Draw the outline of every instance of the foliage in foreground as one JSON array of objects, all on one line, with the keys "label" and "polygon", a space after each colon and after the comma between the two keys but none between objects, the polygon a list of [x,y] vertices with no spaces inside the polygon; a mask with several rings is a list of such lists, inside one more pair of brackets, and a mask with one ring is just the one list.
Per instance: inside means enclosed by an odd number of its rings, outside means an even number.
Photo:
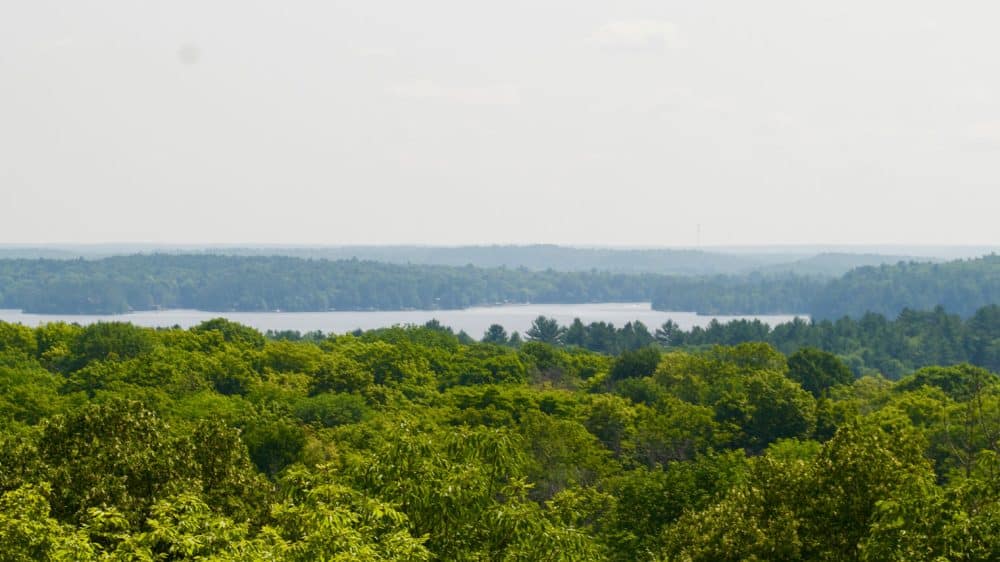
[{"label": "foliage in foreground", "polygon": [[190,330],[147,330],[123,324],[19,326],[0,323],[0,550],[3,560],[977,560],[1000,557],[1000,386],[994,373],[969,365],[923,368],[895,383],[878,376],[855,377],[835,356],[813,349],[787,357],[763,342],[663,353],[653,348],[612,356],[534,341],[515,347],[463,342],[440,328],[400,328],[306,341],[267,340],[254,330],[219,319]]}]

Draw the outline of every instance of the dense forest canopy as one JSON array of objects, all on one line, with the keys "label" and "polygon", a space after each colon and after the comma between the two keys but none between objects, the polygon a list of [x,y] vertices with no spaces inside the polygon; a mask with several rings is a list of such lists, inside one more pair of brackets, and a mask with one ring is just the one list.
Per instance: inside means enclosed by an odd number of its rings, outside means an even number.
[{"label": "dense forest canopy", "polygon": [[0,548],[3,560],[705,560],[983,560],[1000,558],[1000,445],[1000,381],[995,373],[969,364],[924,367],[893,383],[876,374],[857,377],[833,354],[808,346],[786,356],[765,342],[691,349],[654,345],[610,355],[543,341],[560,337],[559,327],[540,321],[519,345],[468,342],[439,326],[390,328],[350,335],[271,340],[246,327],[218,318],[188,330],[140,328],[122,323],[28,327],[0,322]]},{"label": "dense forest canopy", "polygon": [[720,314],[802,313],[818,318],[859,317],[867,311],[894,317],[905,308],[929,309],[939,305],[966,318],[979,308],[1000,301],[1000,255],[937,264],[901,263],[891,266],[861,267],[837,279],[779,273],[700,277],[613,273],[600,271],[561,272],[552,270],[405,265],[353,260],[329,261],[276,256],[164,255],[114,256],[97,260],[0,260],[0,307],[43,313],[114,313],[161,308],[185,308],[215,311],[291,311],[427,309],[448,309],[504,303],[652,302],[655,309]]}]

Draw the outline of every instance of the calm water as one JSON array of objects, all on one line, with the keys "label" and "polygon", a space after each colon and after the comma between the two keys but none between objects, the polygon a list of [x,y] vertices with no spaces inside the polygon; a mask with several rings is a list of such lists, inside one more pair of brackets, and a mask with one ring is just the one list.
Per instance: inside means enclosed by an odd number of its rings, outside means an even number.
[{"label": "calm water", "polygon": [[640,320],[652,330],[670,318],[683,329],[707,325],[713,318],[723,322],[740,318],[758,319],[771,325],[791,321],[795,315],[725,316],[702,316],[688,312],[668,312],[651,310],[649,303],[594,303],[590,304],[541,304],[470,308],[462,310],[288,312],[209,312],[194,310],[172,310],[139,312],[120,315],[49,315],[27,314],[17,310],[0,310],[0,320],[32,326],[48,322],[64,321],[85,324],[101,321],[125,321],[148,327],[192,326],[211,318],[222,317],[262,330],[297,330],[301,332],[320,330],[326,333],[343,333],[359,329],[371,329],[391,326],[397,324],[420,324],[435,319],[457,331],[463,330],[478,339],[492,323],[502,324],[508,332],[517,331],[524,333],[538,315],[556,318],[564,326],[579,318],[586,324],[600,321],[609,322],[619,327],[630,321]]}]

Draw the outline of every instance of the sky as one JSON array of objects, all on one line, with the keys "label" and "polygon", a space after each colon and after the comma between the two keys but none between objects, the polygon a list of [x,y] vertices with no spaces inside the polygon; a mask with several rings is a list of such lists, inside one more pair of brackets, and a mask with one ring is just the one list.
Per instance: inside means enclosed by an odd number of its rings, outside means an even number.
[{"label": "sky", "polygon": [[581,245],[668,246],[770,244],[1000,244],[1000,41],[1000,2],[905,0],[806,2],[800,0],[726,1],[409,1],[95,0],[84,2],[36,0],[0,3],[0,244],[110,242],[280,244],[437,244],[550,243]]}]

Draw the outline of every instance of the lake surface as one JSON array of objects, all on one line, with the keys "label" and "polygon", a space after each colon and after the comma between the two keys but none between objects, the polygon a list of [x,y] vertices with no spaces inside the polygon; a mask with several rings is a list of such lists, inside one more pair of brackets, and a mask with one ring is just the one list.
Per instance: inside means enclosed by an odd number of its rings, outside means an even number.
[{"label": "lake surface", "polygon": [[88,324],[100,321],[122,321],[149,327],[169,327],[177,325],[186,328],[212,318],[223,317],[260,330],[297,330],[301,332],[320,330],[326,333],[346,333],[360,328],[364,330],[386,327],[398,324],[422,324],[434,318],[457,332],[461,330],[478,339],[492,323],[500,324],[509,332],[517,331],[523,334],[538,315],[555,318],[563,325],[569,325],[576,317],[586,324],[600,321],[613,323],[618,328],[627,322],[639,320],[652,330],[671,319],[685,330],[698,326],[704,326],[714,319],[724,322],[735,319],[758,319],[772,326],[793,320],[795,315],[721,316],[704,316],[689,312],[669,312],[652,310],[649,303],[592,303],[587,304],[540,304],[481,307],[457,310],[365,311],[293,312],[211,312],[192,310],[148,311],[117,315],[53,315],[27,314],[17,310],[0,310],[0,320],[34,326],[45,323],[62,321],[71,323]]}]

